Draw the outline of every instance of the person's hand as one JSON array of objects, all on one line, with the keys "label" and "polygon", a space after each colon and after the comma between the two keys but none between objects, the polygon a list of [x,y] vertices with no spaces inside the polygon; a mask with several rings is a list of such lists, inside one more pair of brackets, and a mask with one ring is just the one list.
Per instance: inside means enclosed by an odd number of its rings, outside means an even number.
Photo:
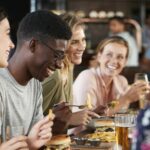
[{"label": "person's hand", "polygon": [[3,143],[1,143],[0,148],[0,150],[29,150],[27,142],[27,137],[25,136],[19,136],[15,137],[11,139],[10,140]]},{"label": "person's hand", "polygon": [[107,106],[104,106],[100,105],[92,111],[94,111],[94,112],[100,115],[105,114],[105,112],[107,108]]},{"label": "person's hand", "polygon": [[35,149],[39,149],[40,147],[44,145],[49,141],[52,136],[51,130],[53,123],[54,115],[52,114],[51,118],[48,116],[45,117],[34,125],[29,134],[28,137],[27,141],[28,141],[29,148],[33,150]]},{"label": "person's hand", "polygon": [[91,121],[92,117],[94,117],[98,118],[100,116],[94,112],[93,112],[89,110],[86,109],[81,111],[73,113],[72,114],[72,115],[70,119],[69,120],[69,125],[77,126],[81,125],[85,126],[86,125]]},{"label": "person's hand", "polygon": [[61,134],[66,133],[66,131],[68,127],[68,121],[70,118],[72,113],[67,103],[63,102],[60,103],[55,105],[54,104],[53,111],[54,115],[55,113],[54,125],[52,129],[53,134]]},{"label": "person's hand", "polygon": [[129,103],[139,100],[141,95],[146,95],[148,90],[149,92],[150,90],[150,89],[149,85],[145,82],[144,81],[142,82],[137,82],[130,86],[130,87],[127,91],[123,97],[124,99],[128,100]]},{"label": "person's hand", "polygon": [[55,119],[58,120],[62,121],[63,122],[68,122],[68,121],[70,118],[72,113],[69,107],[70,106],[66,106],[68,105],[64,102],[60,103],[58,105],[54,106],[53,111],[53,112],[55,115]]}]

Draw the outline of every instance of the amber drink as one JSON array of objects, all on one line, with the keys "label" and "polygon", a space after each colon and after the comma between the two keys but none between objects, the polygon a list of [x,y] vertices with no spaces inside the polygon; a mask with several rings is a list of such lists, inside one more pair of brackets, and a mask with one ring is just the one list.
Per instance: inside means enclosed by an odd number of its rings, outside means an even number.
[{"label": "amber drink", "polygon": [[130,150],[130,144],[128,136],[128,128],[136,126],[135,125],[136,119],[136,115],[134,114],[116,114],[115,117],[115,125],[116,139],[116,143],[118,147],[118,150],[120,146],[122,149],[123,150]]}]

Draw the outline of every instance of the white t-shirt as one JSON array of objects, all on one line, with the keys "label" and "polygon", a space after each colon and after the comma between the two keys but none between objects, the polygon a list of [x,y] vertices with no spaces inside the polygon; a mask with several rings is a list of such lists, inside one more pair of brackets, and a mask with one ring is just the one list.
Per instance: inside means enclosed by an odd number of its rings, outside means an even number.
[{"label": "white t-shirt", "polygon": [[43,98],[42,97],[42,88],[41,84],[38,80],[34,79],[30,80],[27,85],[23,86],[18,83],[17,82],[10,73],[7,68],[1,68],[0,71],[0,110],[3,110],[2,121],[2,130],[1,128],[2,133],[2,137],[3,141],[5,141],[6,135],[6,127],[8,126],[13,130],[17,130],[14,132],[19,132],[19,126],[23,126],[24,131],[23,135],[28,135],[29,132],[34,124],[42,118],[43,118],[42,103]]}]

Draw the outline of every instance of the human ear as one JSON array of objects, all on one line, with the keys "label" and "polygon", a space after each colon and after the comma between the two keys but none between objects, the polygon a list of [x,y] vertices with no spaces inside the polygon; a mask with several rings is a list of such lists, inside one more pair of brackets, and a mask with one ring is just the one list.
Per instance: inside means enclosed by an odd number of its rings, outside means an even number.
[{"label": "human ear", "polygon": [[32,39],[29,44],[29,48],[32,53],[34,53],[36,49],[36,46],[37,40]]}]

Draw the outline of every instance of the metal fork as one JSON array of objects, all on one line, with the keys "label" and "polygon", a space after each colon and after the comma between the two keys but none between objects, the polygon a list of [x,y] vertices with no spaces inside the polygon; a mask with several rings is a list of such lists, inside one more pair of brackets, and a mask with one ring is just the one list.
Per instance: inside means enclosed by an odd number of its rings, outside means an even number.
[{"label": "metal fork", "polygon": [[87,105],[68,105],[66,106],[73,107],[79,107],[77,108],[81,109],[87,108]]},{"label": "metal fork", "polygon": [[[79,109],[83,109],[89,107],[86,105],[72,105],[66,104],[66,106],[71,107],[78,107]],[[56,104],[55,103],[53,107],[57,107],[60,103]]]}]

